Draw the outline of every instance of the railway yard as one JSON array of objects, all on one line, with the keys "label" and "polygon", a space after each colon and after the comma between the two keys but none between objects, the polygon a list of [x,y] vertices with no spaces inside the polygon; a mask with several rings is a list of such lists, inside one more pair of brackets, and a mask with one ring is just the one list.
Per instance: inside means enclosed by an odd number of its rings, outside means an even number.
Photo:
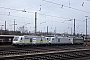
[{"label": "railway yard", "polygon": [[0,7],[0,60],[90,60],[90,22],[90,9],[89,4],[90,6],[90,0],[52,0],[1,0]]},{"label": "railway yard", "polygon": [[17,47],[9,45],[1,45],[0,48],[0,60],[3,60],[1,59],[6,60],[27,60],[25,59],[30,60],[36,60],[34,59],[41,60],[90,60],[90,46],[82,45],[68,45],[54,46],[35,46],[21,47]]},{"label": "railway yard", "polygon": [[[84,39],[73,39],[73,44],[62,44],[61,43],[65,42],[68,43],[68,41],[72,41],[67,38],[63,39],[65,38],[61,39],[63,38],[54,39],[57,40],[57,43],[60,43],[60,44],[51,44],[49,45],[45,44],[47,45],[42,45],[41,42],[37,41],[41,44],[37,45],[38,44],[34,45],[23,45],[25,44],[21,45],[17,44],[19,45],[13,45],[13,41],[16,43],[19,40],[21,41],[22,40],[20,35],[20,39],[16,40],[14,41],[13,38],[15,36],[11,35],[10,36],[8,35],[1,35],[0,38],[2,39],[0,43],[1,43],[0,48],[0,60],[90,60],[90,42],[85,41],[81,41]],[[52,36],[51,39],[50,38],[51,37],[47,37],[46,39],[49,38],[50,40],[49,42],[50,43],[54,42],[56,41],[52,41]],[[33,37],[32,40],[32,42],[30,39],[29,37],[29,42],[32,43],[30,42],[34,43],[38,43],[34,41],[35,39],[33,41]],[[77,42],[82,43],[84,44],[80,45],[82,44],[74,44],[75,43],[79,43]],[[40,39],[42,38],[38,39],[41,41]],[[25,40],[24,43],[26,43]],[[75,40],[77,41],[74,41]]]}]

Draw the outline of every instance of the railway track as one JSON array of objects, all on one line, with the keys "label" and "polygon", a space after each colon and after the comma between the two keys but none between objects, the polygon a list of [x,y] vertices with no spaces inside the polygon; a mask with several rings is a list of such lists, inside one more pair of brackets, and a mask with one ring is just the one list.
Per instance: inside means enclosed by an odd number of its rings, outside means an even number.
[{"label": "railway track", "polygon": [[13,47],[8,48],[10,47],[5,47],[0,49],[0,56],[13,55],[17,54],[18,56],[18,54],[31,53],[35,53],[46,52],[53,51],[57,51],[70,50],[79,49],[83,49],[85,47],[82,47],[78,46],[80,47],[74,46],[68,46],[70,47],[66,46],[47,46],[45,47],[25,47],[21,48]]},{"label": "railway track", "polygon": [[[8,47],[4,47],[0,48],[0,59],[15,59],[16,60],[16,58],[19,59],[34,59],[35,56],[35,59],[45,59],[43,58],[48,59],[50,59],[48,58],[53,59],[54,59],[55,56],[55,59],[63,59],[67,58],[70,59],[70,56],[72,60],[74,57],[80,58],[81,57],[80,56],[85,58],[89,58],[87,57],[90,56],[89,51],[90,53],[90,50],[86,48],[85,50],[85,46],[78,45],[74,45],[72,46],[48,46],[44,47],[46,46],[39,47],[41,46],[36,47],[38,46],[33,47],[29,46],[31,47],[25,47],[19,48],[21,47],[17,48],[19,47],[10,47],[12,46]],[[78,50],[79,51],[74,51],[74,50]],[[78,55],[79,57],[77,57]]]},{"label": "railway track", "polygon": [[42,60],[40,59],[45,60],[51,60],[49,59],[53,60],[57,59],[55,60],[61,60],[59,59],[64,60],[70,59],[69,60],[75,59],[76,60],[76,59],[85,58],[86,60],[86,58],[90,59],[90,52],[89,54],[90,50],[86,49],[79,49],[77,50],[72,50],[68,51],[70,50],[66,51],[68,50],[64,51],[58,51],[54,52],[56,51],[52,52],[41,53],[33,54],[30,53],[30,54],[19,55],[15,55],[11,56],[12,55],[8,56],[5,56],[0,58],[0,59],[4,59],[8,60],[12,59],[17,60],[23,60],[28,59],[26,60],[30,59],[32,60],[35,59],[33,60],[37,59],[40,60],[38,59]]}]

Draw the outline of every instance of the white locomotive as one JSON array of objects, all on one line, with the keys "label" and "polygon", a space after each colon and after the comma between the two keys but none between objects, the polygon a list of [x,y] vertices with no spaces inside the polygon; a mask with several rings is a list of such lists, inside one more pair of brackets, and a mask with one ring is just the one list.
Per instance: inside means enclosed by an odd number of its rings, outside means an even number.
[{"label": "white locomotive", "polygon": [[72,37],[68,37],[54,36],[33,36],[25,35],[23,36],[15,36],[13,39],[12,45],[49,45],[62,44],[83,44],[84,42],[83,38]]}]

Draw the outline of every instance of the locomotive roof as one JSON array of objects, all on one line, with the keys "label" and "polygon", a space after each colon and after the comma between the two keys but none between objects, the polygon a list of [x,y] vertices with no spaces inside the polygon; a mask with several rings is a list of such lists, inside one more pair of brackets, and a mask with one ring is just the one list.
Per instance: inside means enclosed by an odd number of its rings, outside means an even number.
[{"label": "locomotive roof", "polygon": [[0,35],[0,37],[13,37],[17,35],[15,35]]},{"label": "locomotive roof", "polygon": [[43,37],[45,36],[40,36],[28,35],[24,35],[24,37],[36,37],[34,38],[39,37]]}]

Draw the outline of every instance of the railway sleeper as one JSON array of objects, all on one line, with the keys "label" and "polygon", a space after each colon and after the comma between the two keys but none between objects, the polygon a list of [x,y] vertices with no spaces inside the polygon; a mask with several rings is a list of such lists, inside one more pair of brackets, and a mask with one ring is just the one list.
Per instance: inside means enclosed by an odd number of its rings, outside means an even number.
[{"label": "railway sleeper", "polygon": [[76,54],[68,53],[63,53],[66,55],[70,57],[78,56]]},{"label": "railway sleeper", "polygon": [[73,52],[73,54],[75,54],[79,56],[84,56],[85,54],[81,52]]}]

